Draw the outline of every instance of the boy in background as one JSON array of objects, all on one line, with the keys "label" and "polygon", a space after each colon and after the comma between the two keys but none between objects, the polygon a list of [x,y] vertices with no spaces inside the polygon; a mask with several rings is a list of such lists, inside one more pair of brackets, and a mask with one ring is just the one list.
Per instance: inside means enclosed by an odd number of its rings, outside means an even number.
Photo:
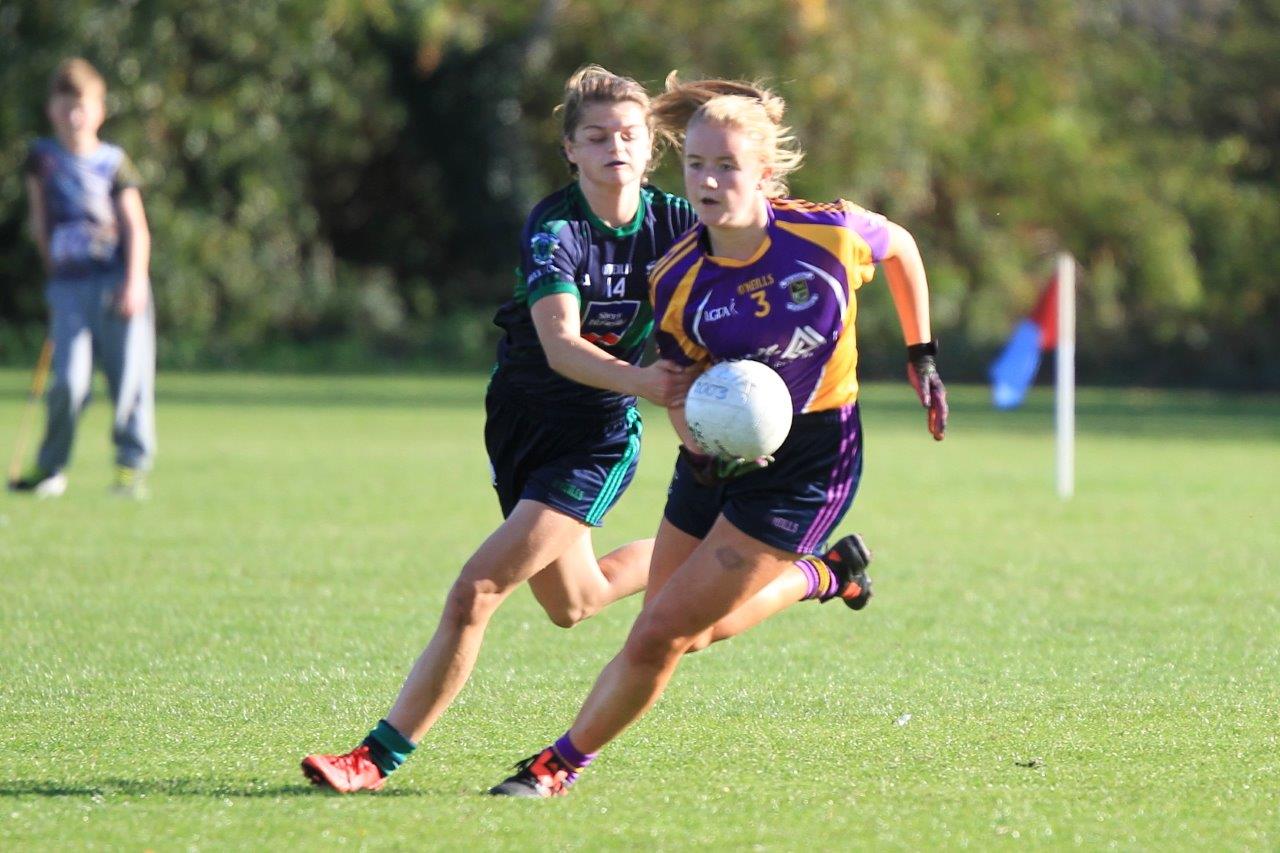
[{"label": "boy in background", "polygon": [[97,138],[105,116],[106,82],[85,59],[64,59],[52,78],[47,111],[55,137],[37,139],[31,146],[24,171],[32,230],[47,273],[46,300],[50,314],[49,336],[53,344],[52,383],[46,396],[47,418],[45,434],[35,463],[25,476],[9,484],[12,490],[49,498],[61,495],[68,485],[64,470],[70,457],[77,421],[89,396],[94,358],[104,371],[114,406],[112,438],[117,450],[113,492],[138,499],[146,495],[145,477],[154,453],[155,329],[149,282],[150,235],[140,194],[138,172],[123,150]]}]

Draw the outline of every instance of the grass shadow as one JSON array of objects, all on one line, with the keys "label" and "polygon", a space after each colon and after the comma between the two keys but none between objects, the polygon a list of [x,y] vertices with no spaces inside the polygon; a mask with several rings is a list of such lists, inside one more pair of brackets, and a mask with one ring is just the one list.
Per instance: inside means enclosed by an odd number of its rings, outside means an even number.
[{"label": "grass shadow", "polygon": [[[403,375],[349,375],[319,376],[288,374],[166,373],[158,377],[156,395],[159,406],[175,404],[187,406],[295,408],[356,407],[429,410],[438,408],[481,410],[489,374],[478,371],[474,373]],[[0,373],[0,403],[22,404],[29,399],[29,382]],[[104,379],[95,372],[90,394],[93,401],[109,400]]]},{"label": "grass shadow", "polygon": [[[263,798],[325,796],[341,796],[331,791],[306,783],[231,782],[212,779],[136,779],[109,778],[83,782],[71,782],[56,780],[11,780],[0,783],[0,798],[34,797],[61,798],[103,798],[115,796],[157,796],[207,798]],[[377,797],[422,796],[424,791],[400,788],[379,792]]]},{"label": "grass shadow", "polygon": [[[1203,391],[1155,391],[1143,389],[1080,388],[1075,405],[1076,431],[1081,434],[1159,438],[1280,439],[1280,395],[1234,394]],[[992,407],[986,389],[978,386],[960,386],[949,397],[951,416],[949,426],[953,432],[1003,432],[1052,435],[1055,416],[1054,400],[1050,389],[1036,389],[1019,409],[1001,412]],[[863,407],[864,418],[882,416],[898,419],[918,419],[923,428],[924,412],[910,391],[875,385],[867,387]]]},{"label": "grass shadow", "polygon": [[225,407],[248,406],[274,408],[304,408],[309,409],[335,407],[429,410],[443,408],[480,411],[483,404],[483,392],[470,389],[460,389],[456,391],[432,390],[418,390],[408,393],[391,390],[383,391],[376,389],[354,390],[349,388],[304,390],[292,389],[282,393],[268,389],[251,389],[237,390],[221,388],[204,392],[188,388],[174,389],[161,388],[157,393],[157,405],[179,404],[183,405]]}]

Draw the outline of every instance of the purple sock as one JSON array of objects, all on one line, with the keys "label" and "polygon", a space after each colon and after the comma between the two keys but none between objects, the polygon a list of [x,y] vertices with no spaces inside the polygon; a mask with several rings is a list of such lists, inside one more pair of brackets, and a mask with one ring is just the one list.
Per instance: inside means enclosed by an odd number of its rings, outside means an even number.
[{"label": "purple sock", "polygon": [[553,744],[553,748],[562,760],[572,768],[571,779],[576,779],[577,774],[588,766],[595,758],[598,753],[582,753],[575,747],[570,739],[569,732],[567,732]]},{"label": "purple sock", "polygon": [[807,600],[815,598],[821,594],[822,590],[819,590],[819,575],[817,569],[812,562],[806,559],[795,560],[795,565],[800,568],[805,576],[807,584],[806,592],[801,600]]}]

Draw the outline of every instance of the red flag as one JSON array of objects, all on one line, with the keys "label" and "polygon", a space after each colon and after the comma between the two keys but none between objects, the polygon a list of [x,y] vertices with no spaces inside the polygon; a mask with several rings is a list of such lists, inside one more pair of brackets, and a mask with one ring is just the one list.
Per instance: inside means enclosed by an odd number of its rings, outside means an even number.
[{"label": "red flag", "polygon": [[1040,344],[1042,351],[1046,351],[1055,347],[1057,342],[1058,290],[1057,276],[1053,276],[1044,289],[1029,317],[1039,328],[1041,333]]},{"label": "red flag", "polygon": [[1031,313],[1017,325],[1007,344],[989,370],[994,404],[1001,409],[1014,408],[1021,404],[1039,368],[1042,352],[1055,348],[1057,341],[1057,303],[1058,285],[1056,276],[1046,284]]}]

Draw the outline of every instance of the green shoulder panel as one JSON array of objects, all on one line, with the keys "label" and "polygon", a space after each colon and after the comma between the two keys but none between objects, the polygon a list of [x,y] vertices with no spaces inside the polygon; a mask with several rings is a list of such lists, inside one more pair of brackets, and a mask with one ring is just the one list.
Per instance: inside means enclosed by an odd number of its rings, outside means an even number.
[{"label": "green shoulder panel", "polygon": [[650,203],[662,207],[673,208],[682,212],[693,214],[693,207],[686,199],[681,196],[673,194],[652,186],[644,187],[651,199]]}]

